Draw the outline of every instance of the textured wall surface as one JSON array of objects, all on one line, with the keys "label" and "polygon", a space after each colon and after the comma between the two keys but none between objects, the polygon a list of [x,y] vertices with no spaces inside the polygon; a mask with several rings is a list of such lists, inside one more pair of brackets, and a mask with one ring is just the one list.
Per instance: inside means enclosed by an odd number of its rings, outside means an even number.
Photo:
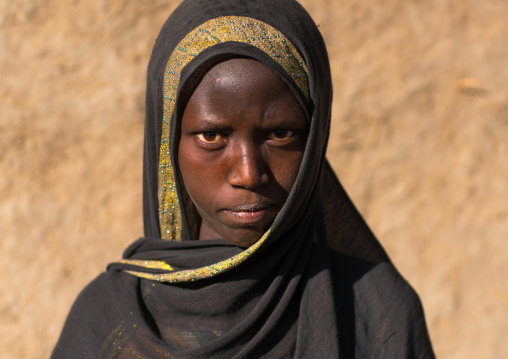
[{"label": "textured wall surface", "polygon": [[[344,185],[397,266],[421,296],[436,354],[441,358],[506,358],[508,354],[508,285],[508,165],[508,43],[507,0],[426,0],[343,1],[307,0],[302,2],[320,26],[329,50],[334,80],[333,122],[328,157]],[[166,0],[18,1],[0,0],[0,234],[0,345],[3,358],[48,358],[70,306],[81,289],[111,262],[119,258],[124,247],[142,234],[141,203],[141,174],[145,69],[159,28],[178,2]]]}]

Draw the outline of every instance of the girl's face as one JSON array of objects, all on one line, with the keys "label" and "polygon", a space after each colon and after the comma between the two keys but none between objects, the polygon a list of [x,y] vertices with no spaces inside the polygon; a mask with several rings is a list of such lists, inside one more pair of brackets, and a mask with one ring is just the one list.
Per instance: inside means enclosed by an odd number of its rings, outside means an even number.
[{"label": "girl's face", "polygon": [[184,184],[202,220],[199,239],[223,238],[239,247],[247,247],[255,243],[270,226],[285,202],[298,174],[308,134],[308,124],[304,111],[287,85],[266,66],[255,60],[238,58],[222,62],[211,69],[204,77],[191,96],[185,108],[181,122],[181,135],[178,152],[178,161]]}]

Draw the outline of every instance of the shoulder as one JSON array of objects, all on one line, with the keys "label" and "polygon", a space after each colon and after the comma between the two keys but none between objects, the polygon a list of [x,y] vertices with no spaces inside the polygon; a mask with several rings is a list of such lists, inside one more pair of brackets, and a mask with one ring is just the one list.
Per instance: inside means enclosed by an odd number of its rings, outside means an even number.
[{"label": "shoulder", "polygon": [[114,331],[116,327],[122,323],[124,312],[123,303],[136,296],[139,281],[131,275],[115,271],[108,271],[100,275],[83,289],[76,299],[72,306],[59,339],[53,352],[52,358],[64,358],[68,357],[91,358],[96,356],[105,335]]},{"label": "shoulder", "polygon": [[356,323],[355,327],[357,348],[357,354],[376,357],[405,358],[434,358],[426,326],[422,305],[418,296],[414,290],[389,262],[381,262],[367,272],[353,284],[354,302],[354,307]]},{"label": "shoulder", "polygon": [[353,284],[356,300],[359,304],[363,303],[377,306],[398,308],[401,311],[409,311],[413,309],[422,307],[420,301],[416,293],[413,289],[396,270],[390,262],[380,262],[367,271],[359,278]]},{"label": "shoulder", "polygon": [[87,311],[89,313],[102,313],[107,309],[113,309],[117,308],[122,304],[123,300],[118,299],[137,295],[135,294],[139,285],[139,280],[132,276],[122,272],[116,271],[108,271],[101,274],[84,288],[75,301],[71,309],[71,314]]}]

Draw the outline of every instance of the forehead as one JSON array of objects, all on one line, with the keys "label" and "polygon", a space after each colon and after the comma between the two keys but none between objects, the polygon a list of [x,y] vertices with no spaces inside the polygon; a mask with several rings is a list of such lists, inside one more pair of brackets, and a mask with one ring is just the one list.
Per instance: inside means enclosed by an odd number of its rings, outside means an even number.
[{"label": "forehead", "polygon": [[298,102],[288,85],[275,73],[267,66],[254,59],[242,58],[234,58],[220,63],[214,66],[205,74],[192,93],[186,106],[197,106],[209,108],[218,108],[225,111],[229,110],[238,111],[242,109],[255,108],[263,105],[267,108],[280,105],[295,106]]}]

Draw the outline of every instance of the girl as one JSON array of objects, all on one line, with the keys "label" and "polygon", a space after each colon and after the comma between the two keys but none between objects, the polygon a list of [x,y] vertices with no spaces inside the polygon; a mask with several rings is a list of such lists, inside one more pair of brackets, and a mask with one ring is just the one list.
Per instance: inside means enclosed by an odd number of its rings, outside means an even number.
[{"label": "girl", "polygon": [[144,165],[144,214],[145,236],[126,249],[123,260],[112,265],[80,294],[73,307],[53,354],[53,358],[340,358],[433,358],[420,301],[414,291],[401,277],[345,193],[324,157],[329,131],[332,94],[330,70],[325,46],[319,31],[305,10],[292,0],[267,1],[186,0],[174,11],[163,27],[154,48],[148,70]]}]

